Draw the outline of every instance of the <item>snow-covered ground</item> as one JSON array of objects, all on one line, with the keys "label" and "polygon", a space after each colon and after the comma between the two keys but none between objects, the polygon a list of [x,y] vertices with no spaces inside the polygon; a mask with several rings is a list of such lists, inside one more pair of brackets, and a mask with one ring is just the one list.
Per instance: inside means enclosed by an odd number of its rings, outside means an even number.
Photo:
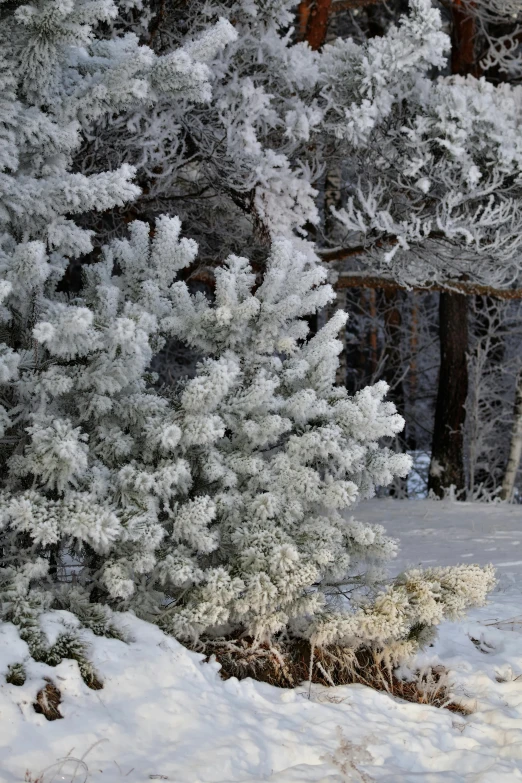
[{"label": "snow-covered ground", "polygon": [[[462,624],[443,624],[436,645],[419,656],[419,664],[442,663],[451,670],[455,697],[474,710],[468,717],[432,707],[405,703],[361,686],[311,689],[282,690],[251,681],[220,680],[217,664],[207,664],[156,629],[127,615],[124,620],[135,641],[129,644],[84,633],[91,643],[91,657],[104,682],[103,691],[90,691],[81,680],[75,662],[65,661],[54,669],[34,662],[27,664],[29,678],[23,687],[8,685],[3,677],[9,664],[25,659],[26,648],[10,625],[0,625],[0,782],[35,781],[43,770],[69,754],[70,761],[49,767],[43,777],[44,783],[61,780],[88,781],[141,783],[152,779],[191,783],[211,783],[269,781],[274,783],[372,781],[392,783],[514,783],[522,780],[522,508],[422,501],[373,501],[358,508],[359,519],[384,522],[389,532],[399,538],[403,547],[394,569],[421,563],[493,562],[498,567],[499,585],[487,607],[473,611]],[[31,706],[44,677],[50,677],[62,691],[62,719],[50,723]],[[68,614],[56,613],[47,622],[51,636]],[[85,754],[84,763],[74,762]]]},{"label": "snow-covered ground", "polygon": [[461,563],[493,564],[497,569],[497,576],[503,586],[516,583],[522,575],[522,506],[518,505],[474,503],[459,503],[448,501],[376,500],[360,504],[354,516],[362,521],[380,522],[384,525],[388,533],[400,540],[400,552],[393,564],[393,571],[397,572],[411,566],[451,565]]}]

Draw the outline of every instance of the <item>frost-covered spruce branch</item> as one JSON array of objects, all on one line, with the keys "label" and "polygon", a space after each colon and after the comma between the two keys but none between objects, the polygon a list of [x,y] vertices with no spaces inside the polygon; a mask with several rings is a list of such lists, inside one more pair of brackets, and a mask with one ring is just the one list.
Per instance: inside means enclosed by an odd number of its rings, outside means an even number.
[{"label": "frost-covered spruce branch", "polygon": [[[204,261],[213,261],[252,244],[257,253],[271,235],[290,235],[296,230],[303,233],[303,225],[318,223],[314,184],[323,166],[317,144],[323,114],[318,104],[318,56],[304,43],[294,43],[292,32],[295,14],[295,0],[254,0],[246,4],[243,0],[213,0],[202,5],[198,0],[187,0],[184,4],[136,3],[132,14],[126,13],[130,3],[120,3],[121,13],[113,22],[117,29],[150,38],[150,46],[159,54],[167,56],[181,46],[205,62],[211,74],[213,100],[209,103],[195,103],[181,93],[174,101],[168,96],[152,106],[106,116],[88,128],[85,142],[77,157],[77,165],[86,173],[107,167],[107,161],[137,166],[137,178],[144,190],[136,206],[140,217],[150,219],[173,209],[182,219],[186,232],[197,239]],[[198,42],[209,20],[220,17],[231,22],[237,38],[224,47],[203,46]],[[114,209],[106,222],[90,220],[105,235],[120,234],[125,227],[126,209]]]}]

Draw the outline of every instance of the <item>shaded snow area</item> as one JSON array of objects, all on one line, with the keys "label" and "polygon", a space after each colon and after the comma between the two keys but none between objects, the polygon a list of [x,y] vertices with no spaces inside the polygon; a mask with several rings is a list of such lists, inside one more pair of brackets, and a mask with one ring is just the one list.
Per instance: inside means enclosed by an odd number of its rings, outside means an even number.
[{"label": "shaded snow area", "polygon": [[[444,783],[468,782],[511,783],[522,780],[522,508],[422,501],[372,501],[358,509],[358,519],[385,523],[387,531],[401,540],[402,550],[394,567],[465,562],[494,563],[498,568],[499,584],[488,606],[472,612],[462,624],[443,624],[436,645],[418,656],[418,666],[442,664],[450,670],[455,699],[474,711],[467,716],[432,707],[407,703],[358,685],[328,689],[314,686],[309,697],[308,686],[290,692],[252,681],[220,680],[217,664],[208,664],[157,629],[126,614],[121,618],[134,640],[129,644],[84,633],[91,645],[91,656],[105,687],[97,692],[85,687],[74,661],[65,661],[55,668],[27,661],[28,678],[24,686],[8,685],[4,677],[9,664],[26,660],[27,650],[11,625],[0,625],[0,781],[10,783],[32,780],[59,758],[85,756],[83,765],[71,760],[46,770],[42,781],[75,780],[140,783],[153,779],[190,783],[271,781],[275,783],[365,781]],[[61,720],[49,722],[32,708],[37,691],[44,685],[48,676],[62,691]],[[59,611],[46,618],[45,627],[51,639],[72,616]]]}]

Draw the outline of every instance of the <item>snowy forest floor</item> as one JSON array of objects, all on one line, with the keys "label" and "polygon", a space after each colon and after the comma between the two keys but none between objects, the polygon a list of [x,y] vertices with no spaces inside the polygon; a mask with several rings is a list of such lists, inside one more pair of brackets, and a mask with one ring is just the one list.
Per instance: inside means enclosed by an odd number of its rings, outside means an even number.
[{"label": "snowy forest floor", "polygon": [[[271,781],[277,783],[372,781],[391,783],[514,783],[522,780],[522,507],[443,502],[374,500],[359,507],[356,518],[384,523],[389,533],[401,540],[401,550],[393,571],[417,564],[494,563],[499,581],[487,607],[471,612],[462,624],[442,624],[437,642],[417,658],[416,666],[443,665],[449,670],[454,698],[473,711],[468,715],[402,701],[359,685],[328,688],[303,686],[294,690],[283,690],[252,681],[220,680],[217,664],[207,664],[156,628],[127,615],[122,617],[134,640],[129,644],[84,633],[91,645],[91,657],[105,685],[102,691],[92,691],[83,684],[76,662],[65,661],[55,668],[36,662],[27,664],[28,679],[22,687],[5,683],[7,665],[23,661],[28,650],[11,625],[0,625],[0,783],[68,781],[105,783],[143,783],[151,779],[191,783],[227,783]],[[45,684],[44,677],[52,679],[62,692],[61,712],[65,719],[49,722],[32,708],[37,691]],[[72,616],[62,611],[46,616],[47,631],[51,639]],[[52,766],[68,754],[69,761]],[[83,763],[73,762],[87,752]]]}]

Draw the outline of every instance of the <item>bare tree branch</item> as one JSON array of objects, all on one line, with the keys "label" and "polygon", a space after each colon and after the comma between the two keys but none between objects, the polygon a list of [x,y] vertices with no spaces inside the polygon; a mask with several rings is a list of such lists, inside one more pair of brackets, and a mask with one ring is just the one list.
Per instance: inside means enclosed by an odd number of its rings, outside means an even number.
[{"label": "bare tree branch", "polygon": [[439,283],[427,283],[423,285],[408,286],[400,283],[390,278],[367,275],[362,273],[341,274],[334,286],[338,289],[355,288],[381,289],[390,291],[401,290],[432,292],[453,292],[471,296],[476,295],[482,295],[503,300],[522,300],[522,288],[500,289],[471,282],[450,280]]},{"label": "bare tree branch", "polygon": [[317,252],[322,261],[327,263],[331,262],[347,260],[349,258],[356,257],[368,254],[373,249],[396,244],[398,240],[390,239],[382,239],[384,240],[379,240],[368,246],[361,245],[350,248],[346,248],[340,247],[328,249],[319,249]]},{"label": "bare tree branch", "polygon": [[368,6],[375,5],[382,3],[385,0],[336,0],[336,2],[333,2],[331,10],[333,14],[334,13],[344,10],[349,10],[360,9]]}]

